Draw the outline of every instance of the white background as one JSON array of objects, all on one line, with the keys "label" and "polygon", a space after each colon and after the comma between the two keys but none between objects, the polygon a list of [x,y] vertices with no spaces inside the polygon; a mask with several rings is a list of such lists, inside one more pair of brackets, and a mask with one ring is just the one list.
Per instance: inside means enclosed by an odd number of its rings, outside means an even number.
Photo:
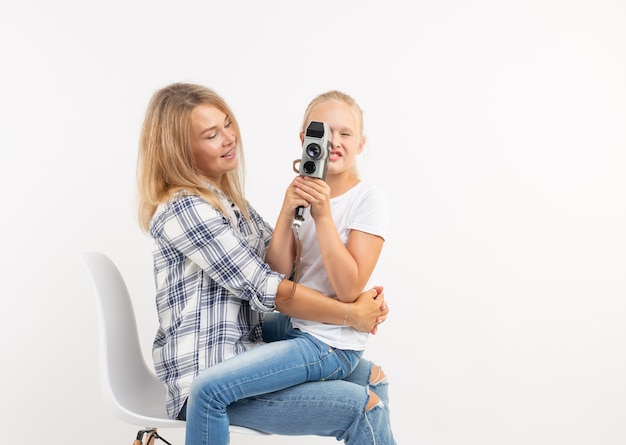
[{"label": "white background", "polygon": [[[112,1],[105,2],[24,0],[0,5],[0,182],[2,193],[0,286],[2,302],[0,439],[4,443],[130,444],[137,428],[113,419],[102,403],[98,382],[96,314],[92,289],[78,255],[85,250],[102,250],[118,264],[133,296],[147,360],[156,325],[151,270],[151,242],[138,228],[135,216],[135,168],[138,134],[148,100],[156,89],[176,81],[198,82],[218,90],[232,106],[242,126],[247,165],[247,196],[260,212],[273,223],[291,173],[291,162],[300,155],[298,131],[305,105],[317,94],[336,87],[356,97],[364,110],[370,145],[361,163],[365,178],[382,186],[391,197],[395,219],[384,253],[381,280],[391,307],[390,319],[372,340],[367,356],[382,363],[391,379],[393,426],[399,444],[450,445],[585,444],[624,445],[626,438],[626,4],[622,0],[442,1]],[[294,444],[295,438],[238,438],[237,444]],[[183,444],[182,430],[160,431],[175,445]],[[334,439],[304,438],[301,444],[336,443]]]}]

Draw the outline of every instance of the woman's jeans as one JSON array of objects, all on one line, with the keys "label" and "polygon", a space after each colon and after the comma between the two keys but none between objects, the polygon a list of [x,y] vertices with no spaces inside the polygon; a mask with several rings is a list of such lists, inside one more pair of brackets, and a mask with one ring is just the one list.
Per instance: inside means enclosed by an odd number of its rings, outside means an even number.
[{"label": "woman's jeans", "polygon": [[[310,382],[342,379],[349,375],[358,364],[363,351],[349,351],[332,348],[309,334],[292,328],[288,333],[286,340],[269,343],[252,349],[204,370],[198,375],[192,385],[186,408],[186,445],[226,445],[229,441],[229,418],[226,408],[233,403],[244,398],[266,394],[306,382]],[[300,403],[300,409],[306,421],[315,422],[308,413],[309,402]],[[265,417],[265,412],[261,411],[252,416]],[[341,394],[333,393],[339,402],[342,398]],[[284,417],[282,422],[289,423]]]}]

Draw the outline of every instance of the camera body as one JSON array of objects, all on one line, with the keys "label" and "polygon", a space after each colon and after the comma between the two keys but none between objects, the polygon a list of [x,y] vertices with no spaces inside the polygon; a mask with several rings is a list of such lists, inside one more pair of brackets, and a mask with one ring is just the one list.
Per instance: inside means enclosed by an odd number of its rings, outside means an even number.
[{"label": "camera body", "polygon": [[326,122],[312,121],[308,124],[303,142],[303,151],[299,171],[300,176],[306,176],[325,180],[327,172],[330,153],[332,144],[331,142],[332,134],[330,128]]}]

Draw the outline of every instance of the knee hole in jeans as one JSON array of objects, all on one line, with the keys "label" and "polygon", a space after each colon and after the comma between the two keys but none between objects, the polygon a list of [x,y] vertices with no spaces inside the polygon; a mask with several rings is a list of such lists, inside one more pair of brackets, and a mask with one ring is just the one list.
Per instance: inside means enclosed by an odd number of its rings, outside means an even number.
[{"label": "knee hole in jeans", "polygon": [[380,399],[376,394],[371,391],[369,391],[369,398],[364,411],[368,411],[380,403]]},{"label": "knee hole in jeans", "polygon": [[382,383],[386,380],[386,375],[383,371],[379,366],[374,364],[372,367],[369,383],[372,385],[376,385]]}]

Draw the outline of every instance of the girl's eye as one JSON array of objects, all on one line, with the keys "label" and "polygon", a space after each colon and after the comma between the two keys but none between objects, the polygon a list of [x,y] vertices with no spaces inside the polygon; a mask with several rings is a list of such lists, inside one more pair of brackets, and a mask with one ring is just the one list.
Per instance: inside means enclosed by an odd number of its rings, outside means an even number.
[{"label": "girl's eye", "polygon": [[217,133],[212,133],[208,135],[207,135],[206,139],[210,140],[215,138],[217,135]]},{"label": "girl's eye", "polygon": [[225,128],[229,128],[230,127],[232,123],[231,121],[227,121],[225,124]]}]

